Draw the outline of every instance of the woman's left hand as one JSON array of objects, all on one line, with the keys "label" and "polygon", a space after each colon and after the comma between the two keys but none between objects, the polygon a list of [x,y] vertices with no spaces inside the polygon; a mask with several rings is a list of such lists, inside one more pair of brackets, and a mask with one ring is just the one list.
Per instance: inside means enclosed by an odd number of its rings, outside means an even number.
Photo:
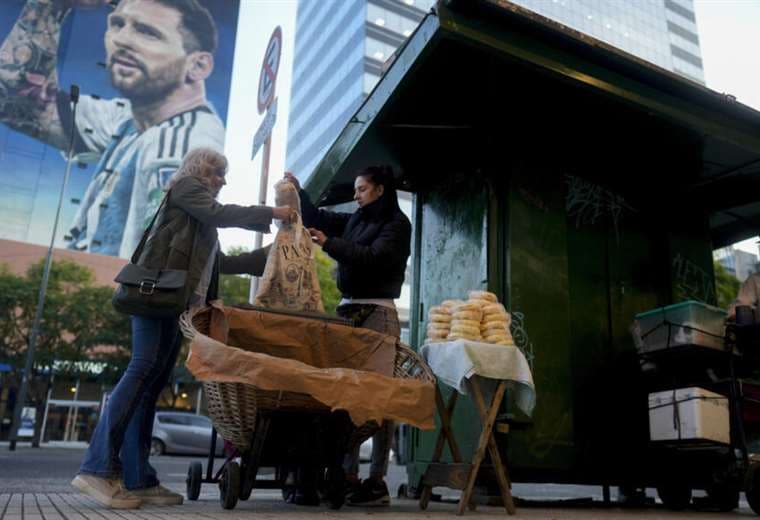
[{"label": "woman's left hand", "polygon": [[327,236],[321,231],[315,228],[307,228],[310,234],[313,242],[319,245],[320,247],[323,246],[327,239]]}]

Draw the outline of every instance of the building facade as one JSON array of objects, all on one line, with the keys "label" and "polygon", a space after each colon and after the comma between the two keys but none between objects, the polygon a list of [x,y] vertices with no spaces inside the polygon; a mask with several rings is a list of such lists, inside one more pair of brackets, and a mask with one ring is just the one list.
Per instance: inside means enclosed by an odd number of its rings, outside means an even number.
[{"label": "building facade", "polygon": [[381,77],[383,64],[414,30],[434,3],[434,0],[301,0],[298,5],[287,146],[286,168],[303,180],[308,177],[346,123]]},{"label": "building facade", "polygon": [[[382,76],[384,64],[412,32],[434,4],[436,0],[300,0],[297,12],[293,75],[291,93],[286,167],[304,181],[309,176],[352,115]],[[511,0],[516,4],[612,45],[660,67],[703,84],[704,78],[693,0]]]},{"label": "building facade", "polygon": [[700,83],[705,83],[693,0],[510,0],[514,3],[616,47],[665,69]]},{"label": "building facade", "polygon": [[758,272],[758,256],[754,254],[731,247],[727,247],[716,250],[713,255],[715,260],[721,264],[727,271],[741,282],[745,281],[751,274]]}]

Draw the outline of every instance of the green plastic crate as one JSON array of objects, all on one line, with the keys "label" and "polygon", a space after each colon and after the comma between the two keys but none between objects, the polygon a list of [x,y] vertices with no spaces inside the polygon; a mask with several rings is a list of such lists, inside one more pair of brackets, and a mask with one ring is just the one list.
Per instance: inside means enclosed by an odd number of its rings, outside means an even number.
[{"label": "green plastic crate", "polygon": [[637,349],[643,353],[681,346],[696,346],[722,350],[724,346],[725,322],[726,312],[722,309],[696,301],[684,302],[644,312],[636,315],[633,330],[633,336]]}]

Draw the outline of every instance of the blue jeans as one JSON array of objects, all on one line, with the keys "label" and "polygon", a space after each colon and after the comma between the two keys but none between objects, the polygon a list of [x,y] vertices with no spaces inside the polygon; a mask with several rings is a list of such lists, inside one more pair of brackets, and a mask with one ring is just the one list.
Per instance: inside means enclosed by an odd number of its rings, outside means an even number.
[{"label": "blue jeans", "polygon": [[132,355],[126,370],[109,397],[107,405],[101,414],[79,472],[111,479],[123,478],[126,489],[142,489],[159,485],[155,470],[149,463],[151,437],[157,399],[169,379],[181,345],[181,339],[176,318],[156,319],[132,316]]}]

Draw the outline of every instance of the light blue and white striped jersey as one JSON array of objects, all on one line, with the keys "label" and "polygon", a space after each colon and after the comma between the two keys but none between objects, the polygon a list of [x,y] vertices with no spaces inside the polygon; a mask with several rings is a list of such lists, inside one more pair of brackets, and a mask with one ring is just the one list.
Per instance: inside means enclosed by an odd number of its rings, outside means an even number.
[{"label": "light blue and white striped jersey", "polygon": [[71,228],[74,239],[70,248],[125,258],[130,257],[137,246],[144,230],[155,212],[163,196],[163,188],[178,168],[184,155],[191,149],[198,147],[209,147],[223,153],[225,129],[221,120],[211,107],[203,105],[176,115],[141,132],[135,126],[129,101],[123,99],[103,100],[82,95],[77,108],[76,125],[80,147],[101,154],[95,173],[86,190]]}]

